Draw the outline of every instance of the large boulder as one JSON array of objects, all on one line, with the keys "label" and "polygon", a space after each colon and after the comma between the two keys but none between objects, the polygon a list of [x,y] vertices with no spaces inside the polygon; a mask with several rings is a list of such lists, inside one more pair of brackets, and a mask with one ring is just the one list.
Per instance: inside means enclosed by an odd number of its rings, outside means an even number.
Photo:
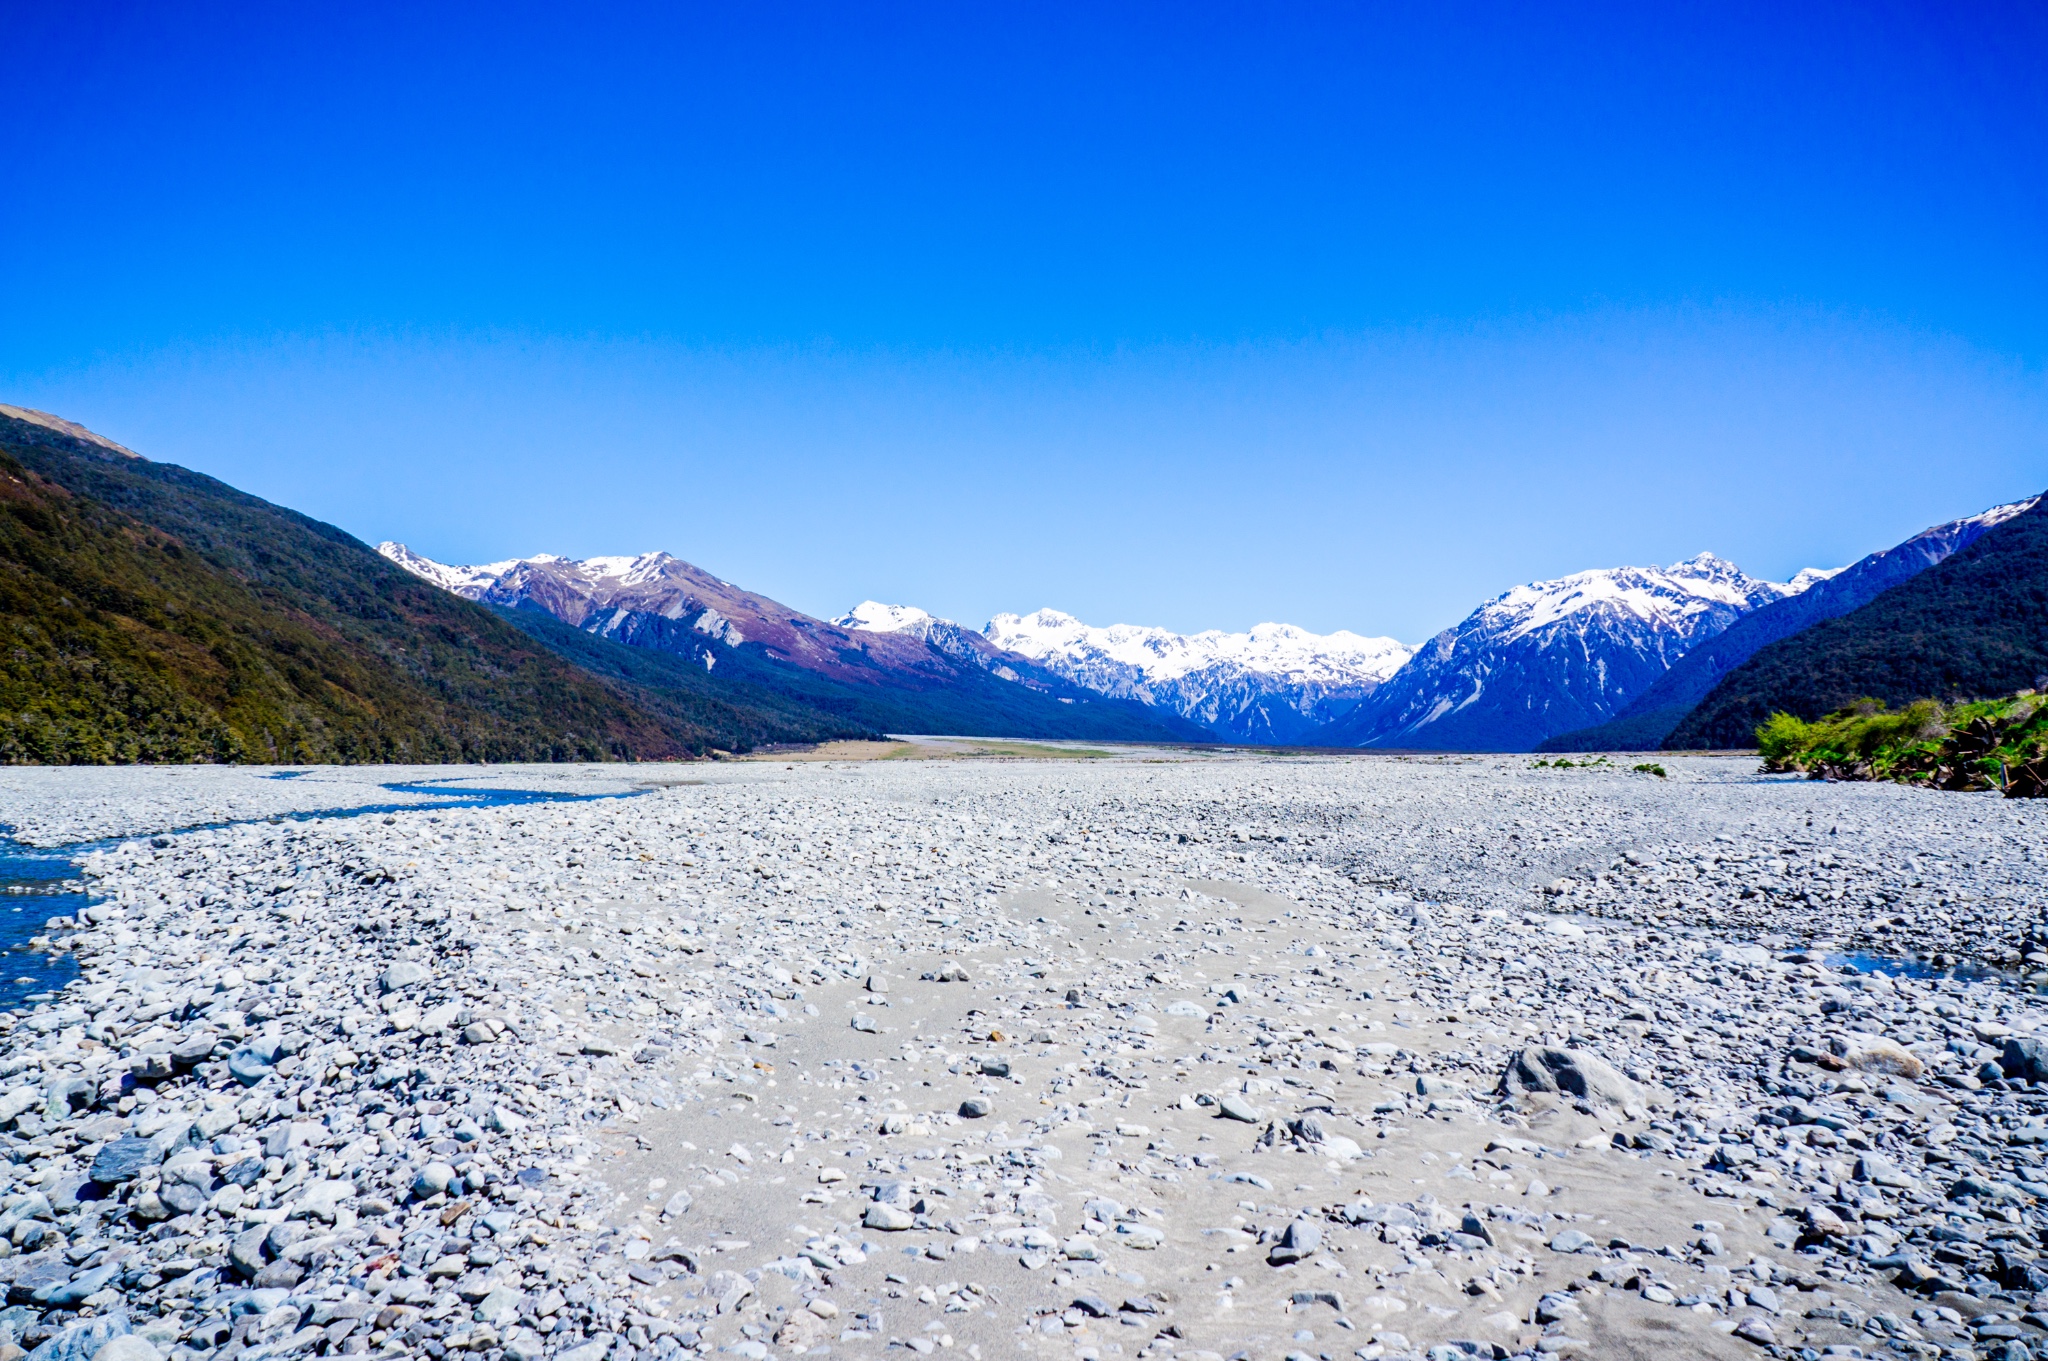
[{"label": "large boulder", "polygon": [[1849,1034],[1833,1046],[1846,1067],[1863,1073],[1917,1080],[1925,1074],[1925,1065],[1920,1058],[1894,1041],[1882,1037],[1864,1034]]},{"label": "large boulder", "polygon": [[2048,1081],[2048,1044],[2034,1036],[2015,1036],[2006,1039],[2000,1061],[2001,1067],[2009,1078],[2025,1082]]},{"label": "large boulder", "polygon": [[1508,1063],[1500,1079],[1499,1092],[1508,1095],[1537,1093],[1569,1096],[1596,1105],[1615,1107],[1653,1104],[1651,1092],[1627,1078],[1600,1057],[1581,1051],[1532,1045],[1519,1051]]}]

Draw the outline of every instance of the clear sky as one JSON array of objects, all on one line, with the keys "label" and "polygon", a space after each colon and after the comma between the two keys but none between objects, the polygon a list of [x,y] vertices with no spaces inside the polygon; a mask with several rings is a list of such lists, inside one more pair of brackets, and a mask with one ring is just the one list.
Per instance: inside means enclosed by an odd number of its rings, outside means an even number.
[{"label": "clear sky", "polygon": [[864,5],[42,5],[0,0],[9,49],[0,243],[0,399],[40,407],[343,526],[448,560],[666,549],[816,614],[875,596],[963,619],[1053,604],[1093,621],[1238,628],[1266,619],[1420,639],[1519,580],[1714,551],[1764,575],[1845,562],[1939,520],[2048,487],[2048,18],[2029,5]]}]

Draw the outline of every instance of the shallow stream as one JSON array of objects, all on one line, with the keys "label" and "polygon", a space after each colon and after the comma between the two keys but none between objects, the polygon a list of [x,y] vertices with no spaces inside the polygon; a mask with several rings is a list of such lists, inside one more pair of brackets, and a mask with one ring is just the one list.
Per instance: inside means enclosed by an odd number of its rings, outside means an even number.
[{"label": "shallow stream", "polygon": [[[72,923],[92,901],[79,870],[81,858],[92,851],[133,837],[54,847],[32,847],[0,835],[0,1010],[9,1010],[46,999],[78,975],[77,961],[67,952],[34,948],[31,940]],[[244,825],[383,814],[629,798],[646,791],[586,794],[496,788],[444,787],[438,782],[400,782],[378,786],[394,794],[433,796],[435,802],[392,802],[204,824],[175,830],[182,832]],[[309,772],[285,770],[269,778],[291,779]]]}]

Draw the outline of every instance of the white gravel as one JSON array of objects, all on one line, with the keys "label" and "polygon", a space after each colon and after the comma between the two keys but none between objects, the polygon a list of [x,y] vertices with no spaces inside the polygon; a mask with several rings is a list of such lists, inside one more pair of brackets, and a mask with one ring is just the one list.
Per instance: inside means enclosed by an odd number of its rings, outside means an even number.
[{"label": "white gravel", "polygon": [[[1888,980],[1831,963],[1845,945],[2036,967],[2043,808],[1993,798],[1758,778],[1742,759],[1664,759],[1668,779],[1615,767],[1533,769],[1528,758],[1121,756],[1107,760],[330,771],[280,781],[240,769],[9,771],[0,776],[0,817],[40,844],[134,835],[87,857],[93,922],[50,935],[82,963],[79,983],[7,1024],[0,1046],[4,1336],[55,1361],[252,1360],[328,1352],[633,1361],[697,1350],[751,1356],[956,1351],[972,1356],[1730,1356],[1833,1346],[1986,1357],[2037,1339],[2048,1104],[2048,1052],[2026,1044],[2048,1013],[2016,978]],[[637,798],[272,822],[279,815],[401,802],[383,786],[423,779]]]}]

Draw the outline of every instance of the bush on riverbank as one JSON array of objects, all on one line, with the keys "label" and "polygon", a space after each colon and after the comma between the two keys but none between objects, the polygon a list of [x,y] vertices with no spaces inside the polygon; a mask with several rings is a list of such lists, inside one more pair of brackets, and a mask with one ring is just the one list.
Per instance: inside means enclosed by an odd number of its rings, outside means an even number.
[{"label": "bush on riverbank", "polygon": [[1944,706],[1930,699],[1891,711],[1881,700],[1863,699],[1811,723],[1778,711],[1755,730],[1766,770],[1799,771],[1827,780],[1891,780],[1951,790],[1999,789],[2009,797],[2048,796],[2048,696],[2030,689],[2008,698]]}]

